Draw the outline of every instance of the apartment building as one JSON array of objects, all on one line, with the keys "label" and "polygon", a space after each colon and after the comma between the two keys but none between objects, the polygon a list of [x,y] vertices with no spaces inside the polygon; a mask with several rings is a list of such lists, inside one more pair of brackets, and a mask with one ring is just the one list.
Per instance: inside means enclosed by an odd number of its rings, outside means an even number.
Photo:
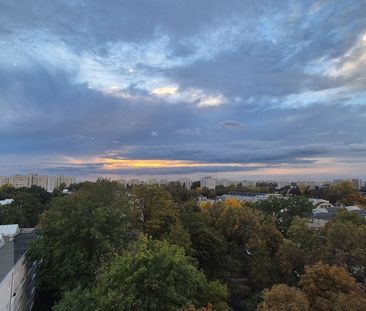
[{"label": "apartment building", "polygon": [[60,175],[62,176],[52,176],[48,177],[48,182],[47,187],[44,188],[51,192],[55,189],[57,189],[60,185],[64,184],[66,188],[70,186],[72,184],[76,182],[76,178],[72,176],[66,176]]},{"label": "apartment building", "polygon": [[218,183],[218,180],[215,178],[210,177],[212,176],[209,176],[201,178],[200,183],[201,188],[215,189]]},{"label": "apartment building", "polygon": [[179,181],[182,186],[186,189],[191,189],[192,187],[192,181],[188,178],[181,178]]},{"label": "apartment building", "polygon": [[9,177],[9,184],[15,187],[15,188],[30,187],[31,185],[31,184],[30,180],[29,175],[14,175]]},{"label": "apartment building", "polygon": [[4,176],[0,176],[0,187],[4,185],[9,184],[9,177]]},{"label": "apartment building", "polygon": [[65,184],[67,188],[73,183],[75,183],[75,177],[71,176],[51,176],[34,174],[23,175],[0,176],[0,186],[7,184],[11,185],[16,188],[29,187],[33,186],[37,186],[41,187],[50,192],[51,192],[62,184]]}]

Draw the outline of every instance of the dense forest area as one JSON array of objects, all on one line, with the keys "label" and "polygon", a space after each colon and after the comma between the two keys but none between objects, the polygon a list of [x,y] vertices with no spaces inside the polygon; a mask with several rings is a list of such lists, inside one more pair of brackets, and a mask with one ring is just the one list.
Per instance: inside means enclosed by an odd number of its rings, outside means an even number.
[{"label": "dense forest area", "polygon": [[94,183],[87,182],[70,186],[73,194],[64,194],[60,189],[51,194],[38,187],[17,189],[7,186],[0,188],[0,199],[13,198],[13,203],[0,207],[0,224],[17,223],[22,227],[38,227],[39,237],[28,250],[30,259],[39,261],[37,300],[35,310],[73,311],[79,310],[156,311],[233,310],[237,311],[252,310],[266,311],[287,310],[344,311],[348,310],[363,311],[366,304],[365,283],[366,263],[366,220],[341,208],[336,217],[319,230],[309,228],[306,216],[313,207],[305,196],[328,197],[334,202],[363,201],[362,195],[347,184],[311,193],[299,189],[289,197],[283,198],[276,197],[249,204],[230,199],[212,204],[197,205],[197,196],[203,193],[201,189],[186,190],[178,182],[162,186],[145,186],[124,187],[116,182],[101,179]]}]

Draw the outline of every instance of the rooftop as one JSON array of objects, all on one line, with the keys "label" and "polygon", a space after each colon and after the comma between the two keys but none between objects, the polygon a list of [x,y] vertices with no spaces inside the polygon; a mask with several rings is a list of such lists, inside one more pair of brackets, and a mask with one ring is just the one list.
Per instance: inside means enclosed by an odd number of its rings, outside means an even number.
[{"label": "rooftop", "polygon": [[0,235],[7,237],[15,237],[20,231],[19,226],[16,224],[10,224],[6,225],[0,225]]},{"label": "rooftop", "polygon": [[6,199],[4,200],[0,200],[0,206],[2,206],[10,204],[15,200],[11,199]]}]

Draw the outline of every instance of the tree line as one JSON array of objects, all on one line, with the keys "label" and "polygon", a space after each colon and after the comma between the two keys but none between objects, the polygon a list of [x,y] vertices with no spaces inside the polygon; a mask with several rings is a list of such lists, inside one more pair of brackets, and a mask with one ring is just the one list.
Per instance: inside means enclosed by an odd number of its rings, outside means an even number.
[{"label": "tree line", "polygon": [[[147,310],[152,311],[241,310],[363,310],[366,299],[364,288],[366,261],[366,223],[363,218],[342,209],[323,229],[315,230],[309,228],[306,216],[312,207],[306,198],[299,196],[285,198],[273,198],[253,204],[243,203],[233,200],[198,206],[196,201],[197,191],[185,189],[177,183],[171,183],[165,186],[137,186],[126,188],[115,182],[101,179],[95,183],[87,182],[73,186],[74,193],[68,196],[58,192],[46,195],[39,189],[16,190],[8,188],[0,188],[0,196],[14,196],[13,208],[17,206],[25,214],[18,219],[37,226],[39,237],[31,246],[28,253],[31,259],[39,261],[37,305],[36,310]],[[37,208],[32,212],[15,197],[30,193]],[[11,206],[2,206],[0,212],[0,221],[4,221],[4,215],[19,217],[18,213],[3,213],[3,208],[9,210]]]}]

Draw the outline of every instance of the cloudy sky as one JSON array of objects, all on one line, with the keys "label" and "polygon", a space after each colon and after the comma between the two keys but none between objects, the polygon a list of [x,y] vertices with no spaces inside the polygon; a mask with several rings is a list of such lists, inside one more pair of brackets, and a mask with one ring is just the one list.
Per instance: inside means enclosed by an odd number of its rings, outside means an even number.
[{"label": "cloudy sky", "polygon": [[194,177],[205,175],[230,176],[234,178],[302,178],[313,179],[352,176],[366,178],[366,0],[315,1],[173,0],[116,0],[102,1],[80,0],[28,1],[0,0],[0,175],[34,172],[52,174],[70,174],[84,178],[125,175],[146,178],[153,175],[169,179],[181,174]]}]

